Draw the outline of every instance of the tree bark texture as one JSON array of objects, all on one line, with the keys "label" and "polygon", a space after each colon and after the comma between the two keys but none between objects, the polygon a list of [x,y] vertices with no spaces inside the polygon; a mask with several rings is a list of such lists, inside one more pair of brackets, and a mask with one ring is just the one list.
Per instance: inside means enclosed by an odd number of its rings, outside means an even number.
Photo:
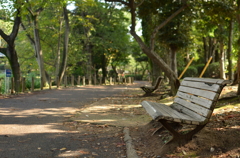
[{"label": "tree bark texture", "polygon": [[130,32],[131,34],[138,43],[141,48],[146,55],[155,63],[160,66],[162,70],[169,79],[172,84],[171,85],[172,95],[175,95],[180,84],[180,83],[176,74],[164,61],[154,50],[155,41],[155,37],[160,29],[164,26],[187,7],[188,6],[184,5],[175,12],[163,22],[155,28],[151,36],[150,48],[145,45],[145,44],[142,40],[136,33],[135,29],[136,25],[136,10],[137,4],[134,3],[134,0],[129,0],[129,2],[127,5],[129,6],[131,14],[131,24],[132,24]]},{"label": "tree bark texture", "polygon": [[229,23],[229,28],[228,43],[227,56],[228,64],[228,68],[227,66],[228,71],[228,75],[230,80],[234,79],[233,78],[233,69],[232,58],[231,53],[232,55],[232,49],[233,33],[233,29],[234,23],[232,18]]},{"label": "tree bark texture", "polygon": [[14,20],[14,24],[12,30],[12,31],[9,35],[5,34],[0,28],[0,34],[4,40],[5,40],[7,44],[7,48],[1,49],[3,54],[8,58],[12,71],[14,78],[14,87],[16,92],[19,92],[20,90],[20,66],[18,62],[18,58],[17,53],[15,49],[15,40],[17,36],[21,22],[20,11],[21,10],[17,9],[17,14]]},{"label": "tree bark texture", "polygon": [[225,72],[224,64],[225,66],[224,61],[224,54],[225,56],[224,49],[224,44],[222,40],[220,43],[220,49],[219,56],[220,58],[219,62],[220,66],[220,78],[225,79],[226,79]]},{"label": "tree bark texture", "polygon": [[64,40],[63,53],[62,62],[60,66],[59,79],[61,84],[61,80],[62,80],[66,70],[67,64],[68,55],[68,51],[69,35],[70,30],[69,21],[68,14],[66,6],[65,7],[64,5],[63,10],[65,25],[65,31]]}]

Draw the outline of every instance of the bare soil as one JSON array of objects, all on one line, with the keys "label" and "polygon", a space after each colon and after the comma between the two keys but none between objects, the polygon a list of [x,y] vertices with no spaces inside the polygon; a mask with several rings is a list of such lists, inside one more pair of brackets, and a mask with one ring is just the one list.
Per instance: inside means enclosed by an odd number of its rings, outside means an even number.
[{"label": "bare soil", "polygon": [[[239,138],[240,130],[240,98],[236,96],[236,91],[237,87],[229,86],[224,88],[219,101],[211,119],[209,123],[197,134],[194,137],[190,142],[183,146],[179,146],[174,148],[171,146],[167,147],[165,152],[168,153],[163,155],[160,150],[163,145],[172,137],[166,130],[156,131],[161,125],[157,122],[152,121],[142,126],[136,126],[131,128],[131,137],[133,138],[133,142],[139,156],[143,158],[158,158],[156,157],[179,158],[197,157],[200,158],[216,158],[220,157],[225,158],[240,158],[240,136]],[[148,96],[147,100],[155,98],[157,102],[166,102],[172,98],[170,97],[159,100],[155,97],[156,95],[161,96],[161,92],[157,92],[152,96]],[[191,126],[183,126],[182,130],[187,130]]]},{"label": "bare soil", "polygon": [[[161,125],[157,122],[152,121],[151,117],[146,112],[139,104],[144,100],[154,101],[169,104],[173,101],[173,97],[168,96],[169,91],[167,87],[161,87],[161,90],[158,90],[149,96],[145,96],[143,91],[139,88],[126,90],[119,95],[112,97],[102,99],[90,105],[87,105],[78,111],[75,116],[71,117],[72,121],[76,121],[80,124],[95,125],[99,125],[104,128],[97,130],[100,132],[112,127],[129,127],[131,136],[133,140],[133,144],[139,157],[144,158],[152,158],[165,157],[170,158],[193,157],[206,158],[213,157],[211,158],[223,157],[236,158],[240,157],[240,98],[236,96],[237,86],[227,86],[223,90],[216,108],[210,121],[204,129],[194,136],[193,140],[185,145],[174,148],[170,145],[165,155],[162,155],[160,151],[161,147],[172,137],[166,130],[156,131]],[[191,126],[183,126],[182,130],[187,130]]]},{"label": "bare soil", "polygon": [[[118,138],[117,142],[113,143],[115,148],[124,148],[125,144],[122,131],[124,127],[129,127],[131,136],[133,140],[133,144],[139,157],[144,158],[156,158],[160,157],[175,158],[195,157],[204,158],[216,158],[220,157],[227,158],[240,158],[240,98],[236,96],[237,86],[229,86],[225,87],[222,93],[210,121],[204,129],[194,136],[193,140],[183,146],[177,147],[173,149],[170,146],[167,150],[167,154],[163,155],[160,152],[161,147],[172,137],[166,130],[155,132],[161,125],[157,122],[152,121],[150,116],[146,112],[140,105],[143,100],[147,100],[169,104],[173,101],[173,97],[168,96],[169,91],[167,87],[161,87],[161,90],[158,90],[149,96],[145,96],[142,90],[137,86],[133,88],[126,89],[121,94],[97,100],[94,103],[88,104],[82,107],[70,117],[66,117],[63,123],[64,126],[74,131],[81,131],[85,138],[80,140],[84,143],[89,144],[89,142],[98,141],[92,147],[97,150],[102,150],[105,152],[110,152],[109,141],[114,138]],[[87,155],[86,151],[81,151],[83,155]],[[184,126],[184,130],[190,128],[189,126]],[[118,154],[122,156],[126,156],[123,152]],[[98,157],[96,154],[94,157]]]}]

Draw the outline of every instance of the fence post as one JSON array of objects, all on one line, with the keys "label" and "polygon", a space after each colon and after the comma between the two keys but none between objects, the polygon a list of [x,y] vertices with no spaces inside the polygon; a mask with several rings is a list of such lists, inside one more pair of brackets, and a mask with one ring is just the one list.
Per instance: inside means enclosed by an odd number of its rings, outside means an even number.
[{"label": "fence post", "polygon": [[80,85],[80,76],[78,76],[77,85]]},{"label": "fence post", "polygon": [[85,80],[85,76],[83,76],[83,85],[85,86],[86,85]]},{"label": "fence post", "polygon": [[113,84],[114,86],[116,82],[116,78],[114,77],[113,77]]},{"label": "fence post", "polygon": [[15,93],[14,92],[14,78],[12,76],[11,81],[11,94]]},{"label": "fence post", "polygon": [[99,84],[102,85],[102,77],[99,77],[100,81]]},{"label": "fence post", "polygon": [[41,82],[41,90],[43,90],[43,83],[44,85],[43,81],[43,77],[40,78]]},{"label": "fence post", "polygon": [[34,77],[32,77],[31,80],[31,90],[33,93],[34,89]]},{"label": "fence post", "polygon": [[64,87],[67,87],[67,76],[64,76]]},{"label": "fence post", "polygon": [[94,74],[94,85],[97,85],[97,81],[96,74]]},{"label": "fence post", "polygon": [[2,91],[2,80],[0,78],[0,95]]},{"label": "fence post", "polygon": [[110,85],[112,85],[112,77],[110,77]]},{"label": "fence post", "polygon": [[74,86],[74,75],[72,75],[71,78],[71,86]]},{"label": "fence post", "polygon": [[59,77],[58,75],[56,79],[57,85],[57,89],[58,89],[60,85]]},{"label": "fence post", "polygon": [[92,78],[91,73],[88,77],[88,85],[92,85]]},{"label": "fence post", "polygon": [[22,81],[22,91],[24,94],[25,90],[25,78],[23,76]]},{"label": "fence post", "polygon": [[50,76],[49,79],[50,80],[49,83],[49,89],[51,89],[52,85],[52,80]]}]

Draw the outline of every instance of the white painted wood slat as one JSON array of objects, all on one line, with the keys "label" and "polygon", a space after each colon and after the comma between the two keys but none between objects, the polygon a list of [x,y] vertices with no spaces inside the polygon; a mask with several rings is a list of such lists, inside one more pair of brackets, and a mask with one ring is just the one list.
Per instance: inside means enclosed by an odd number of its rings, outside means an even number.
[{"label": "white painted wood slat", "polygon": [[207,90],[211,91],[218,92],[221,90],[221,86],[217,84],[212,84],[212,85],[207,83],[201,82],[195,82],[185,81],[185,80],[181,82],[181,86],[193,87],[194,88]]},{"label": "white painted wood slat", "polygon": [[176,96],[186,100],[188,100],[192,102],[196,103],[206,108],[211,109],[212,107],[212,103],[213,105],[214,101],[199,97],[186,93],[185,93],[178,91]]},{"label": "white painted wood slat", "polygon": [[176,104],[178,103],[174,103],[170,106],[174,109],[180,111],[183,113],[187,114],[191,117],[195,119],[193,120],[197,120],[202,123],[206,121],[208,119],[206,117],[199,115],[192,111],[186,108],[183,108],[182,105]]},{"label": "white painted wood slat", "polygon": [[196,119],[183,113],[181,113],[168,106],[167,106],[164,104],[160,104],[152,102],[144,101],[141,103],[142,105],[153,119],[155,120],[164,119],[171,121],[182,123],[192,124],[196,124],[196,125],[200,124],[200,121],[202,121],[202,116],[201,118],[200,116],[201,120]]},{"label": "white painted wood slat", "polygon": [[188,77],[184,78],[184,81],[193,81],[204,82],[213,83],[221,85],[229,84],[233,81],[229,80],[218,79],[206,78],[199,78],[191,77]]},{"label": "white painted wood slat", "polygon": [[192,88],[181,86],[180,87],[178,90],[179,91],[192,94],[195,95],[207,98],[211,100],[217,100],[219,95],[219,94],[214,92],[202,90],[198,89]]},{"label": "white painted wood slat", "polygon": [[169,119],[173,118],[173,120],[177,122],[181,122],[182,119],[186,119],[187,120],[192,119],[188,116],[185,116],[177,111],[164,104],[160,104],[152,102],[147,102],[150,104],[156,108],[154,109],[156,109],[161,112],[164,111],[161,116],[166,117],[170,118]]},{"label": "white painted wood slat", "polygon": [[[186,108],[191,110],[197,114],[201,115],[205,117],[206,117],[210,116],[208,115],[211,114],[212,111],[204,107],[198,105],[191,102],[189,102],[180,98],[176,98],[174,102],[179,104],[183,107],[181,108]],[[192,115],[187,113],[186,113],[188,115]]]}]

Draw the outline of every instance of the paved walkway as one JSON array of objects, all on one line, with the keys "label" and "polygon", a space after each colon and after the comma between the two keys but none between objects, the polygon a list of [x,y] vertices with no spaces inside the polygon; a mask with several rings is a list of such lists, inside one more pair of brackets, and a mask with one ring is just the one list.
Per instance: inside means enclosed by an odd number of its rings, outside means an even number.
[{"label": "paved walkway", "polygon": [[101,137],[101,133],[97,133],[93,134],[93,132],[85,133],[86,131],[81,132],[81,130],[75,131],[63,126],[63,119],[72,116],[81,106],[94,102],[100,98],[111,96],[125,90],[131,87],[123,86],[85,86],[87,87],[69,88],[57,90],[48,90],[24,95],[20,97],[16,97],[5,99],[0,99],[0,158],[33,158],[42,157],[46,158],[57,157],[79,157],[88,158],[97,157],[110,158],[125,157],[125,148],[117,144],[121,144],[121,140],[116,136],[109,135],[109,137],[105,135]]}]

